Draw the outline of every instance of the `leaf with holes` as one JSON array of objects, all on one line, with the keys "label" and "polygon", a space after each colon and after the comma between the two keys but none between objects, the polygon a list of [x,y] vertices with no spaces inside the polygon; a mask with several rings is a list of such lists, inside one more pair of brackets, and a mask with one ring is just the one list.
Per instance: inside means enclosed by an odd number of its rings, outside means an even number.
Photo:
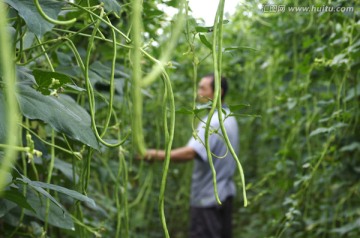
[{"label": "leaf with holes", "polygon": [[51,125],[56,131],[64,133],[70,137],[83,143],[93,148],[98,149],[99,147],[96,137],[91,127],[91,118],[87,111],[79,105],[69,96],[61,94],[57,97],[53,96],[46,96],[27,85],[20,84],[18,87],[18,92],[17,96],[19,103],[20,109],[23,115],[30,119],[36,119],[41,120]]},{"label": "leaf with holes", "polygon": [[36,69],[32,71],[35,78],[37,85],[37,90],[41,92],[42,94],[46,95],[50,95],[51,91],[52,90],[56,90],[60,88],[64,85],[67,84],[72,83],[70,76],[61,73]]}]

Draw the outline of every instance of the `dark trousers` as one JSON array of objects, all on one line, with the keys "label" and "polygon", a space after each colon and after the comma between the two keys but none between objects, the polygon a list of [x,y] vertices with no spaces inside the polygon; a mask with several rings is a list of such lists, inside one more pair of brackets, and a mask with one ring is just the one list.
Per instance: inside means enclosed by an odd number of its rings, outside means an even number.
[{"label": "dark trousers", "polygon": [[210,207],[203,208],[195,207],[190,207],[190,225],[189,238],[232,238],[232,197],[228,197],[221,205]]}]

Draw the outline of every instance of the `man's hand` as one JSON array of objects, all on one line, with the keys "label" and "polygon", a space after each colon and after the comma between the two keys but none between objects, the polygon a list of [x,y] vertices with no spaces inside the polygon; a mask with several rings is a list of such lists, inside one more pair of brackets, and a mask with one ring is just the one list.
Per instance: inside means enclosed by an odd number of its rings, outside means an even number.
[{"label": "man's hand", "polygon": [[[194,159],[196,155],[196,153],[193,148],[185,146],[186,147],[182,147],[175,149],[173,149],[170,153],[170,159],[174,161],[180,162],[184,162],[189,161]],[[165,157],[166,154],[164,150],[152,149],[148,149],[145,154],[144,156],[137,156],[137,159],[143,159],[147,161],[153,161],[158,160],[162,161],[166,158]]]},{"label": "man's hand", "polygon": [[143,157],[147,160],[155,160],[159,159],[159,155],[165,152],[155,149],[148,149],[146,152],[145,156]]},{"label": "man's hand", "polygon": [[142,155],[137,155],[136,158],[138,160],[152,161],[157,160],[164,160],[165,156],[165,151],[161,150],[153,149],[147,149],[145,155],[141,156]]}]

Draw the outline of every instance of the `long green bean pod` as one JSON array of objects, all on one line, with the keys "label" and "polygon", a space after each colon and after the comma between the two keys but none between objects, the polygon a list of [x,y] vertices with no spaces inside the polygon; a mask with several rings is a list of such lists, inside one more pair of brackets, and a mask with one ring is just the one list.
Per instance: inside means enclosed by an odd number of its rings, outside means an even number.
[{"label": "long green bean pod", "polygon": [[[211,108],[206,121],[205,130],[205,145],[208,159],[209,163],[213,176],[214,191],[215,197],[218,203],[221,204],[217,189],[216,171],[214,167],[212,155],[210,148],[209,140],[210,132],[210,123],[218,104],[221,109],[221,96],[221,92],[219,76],[218,53],[219,55],[218,48],[219,47],[217,38],[218,34],[218,29],[220,24],[222,24],[222,17],[224,6],[224,0],[220,0],[219,4],[214,23],[213,47],[212,50],[213,55],[214,73],[215,76],[214,81],[215,86],[214,91],[214,95]],[[219,109],[218,114],[220,114],[223,112]]]},{"label": "long green bean pod", "polygon": [[[94,27],[92,34],[89,40],[85,62],[85,64],[81,63],[81,58],[74,45],[73,44],[69,44],[73,51],[78,62],[84,73],[85,79],[85,83],[87,91],[89,103],[90,113],[92,126],[94,131],[94,133],[98,140],[103,144],[108,147],[117,147],[121,145],[126,141],[127,137],[127,136],[121,141],[117,143],[113,144],[107,142],[103,140],[99,133],[97,129],[95,117],[95,102],[94,93],[89,77],[89,64],[91,55],[91,51],[94,41],[96,32],[97,32],[101,22],[102,21],[98,20]],[[101,15],[100,13],[101,17],[104,13],[103,9],[101,9]],[[69,39],[67,40],[71,42]]]},{"label": "long green bean pod", "polygon": [[163,169],[163,173],[159,197],[159,204],[161,219],[165,236],[167,238],[169,237],[164,210],[164,197],[165,193],[167,176],[170,162],[170,156],[173,139],[174,135],[175,121],[175,106],[174,97],[171,85],[170,79],[164,71],[163,78],[166,90],[166,96],[164,99],[168,100],[169,105],[170,119],[169,117],[170,124],[168,129],[167,122],[167,116],[168,114],[167,107],[164,108],[164,118],[165,136],[166,144],[165,155],[165,159]]},{"label": "long green bean pod", "polygon": [[117,218],[116,225],[116,231],[115,238],[119,238],[121,234],[121,198],[123,197],[118,195],[121,193],[121,187],[119,181],[121,180],[121,176],[123,172],[122,169],[122,159],[120,153],[122,153],[120,148],[119,146],[119,150],[118,159],[119,159],[118,164],[118,168],[116,179],[115,193],[114,191],[115,197],[115,204],[117,209],[117,213],[116,220]]},{"label": "long green bean pod", "polygon": [[8,146],[4,148],[4,156],[1,162],[0,167],[0,193],[6,185],[6,177],[8,173],[11,169],[13,162],[16,158],[17,154],[16,146],[18,145],[17,132],[17,124],[19,120],[18,115],[18,108],[17,101],[15,96],[16,84],[15,67],[13,59],[14,59],[10,44],[10,37],[7,31],[7,23],[6,18],[7,14],[5,4],[4,2],[0,2],[0,66],[2,69],[3,77],[3,81],[5,84],[4,92],[5,91],[4,95],[6,99],[6,111],[7,133],[6,142],[5,142]]},{"label": "long green bean pod", "polygon": [[[213,59],[215,71],[215,89],[220,93],[221,91],[221,73],[222,51],[222,36],[223,20],[224,0],[220,0],[218,11],[216,17],[216,22],[218,23],[214,28],[214,33],[213,52],[218,51],[213,54]],[[232,146],[228,137],[227,132],[225,128],[223,118],[221,101],[221,97],[218,97],[217,107],[219,112],[218,115],[220,126],[224,139],[229,150],[237,164],[239,171],[242,183],[243,196],[244,202],[244,206],[246,207],[248,203],[246,194],[245,179],[242,166]]]},{"label": "long green bean pod", "polygon": [[75,23],[77,19],[75,18],[74,18],[70,20],[62,21],[51,18],[45,13],[40,5],[39,0],[34,0],[35,5],[38,11],[43,18],[51,23],[58,25],[65,25]]},{"label": "long green bean pod", "polygon": [[[116,62],[117,53],[116,36],[115,32],[113,28],[111,28],[111,30],[113,41],[112,40],[113,46],[113,54],[111,70],[110,85],[110,96],[108,109],[107,116],[104,128],[102,133],[101,136],[102,137],[106,134],[108,126],[109,125],[113,109],[113,101],[115,88],[114,84],[115,85],[114,79]],[[106,16],[108,22],[111,24],[110,19]]]},{"label": "long green bean pod", "polygon": [[133,142],[136,149],[140,155],[144,155],[146,151],[145,146],[143,134],[142,121],[142,114],[143,102],[141,90],[142,69],[141,64],[141,46],[142,42],[141,38],[142,30],[141,18],[142,4],[142,0],[133,0],[132,3],[132,35],[134,48],[131,51],[132,69],[132,95],[133,109],[132,126]]},{"label": "long green bean pod", "polygon": [[[169,111],[167,111],[167,107],[164,108],[164,119],[165,139],[166,143],[165,154],[165,159],[163,169],[163,173],[160,190],[159,199],[159,206],[160,216],[164,231],[165,237],[169,237],[164,210],[164,198],[166,186],[166,182],[170,161],[170,154],[174,136],[175,124],[175,105],[174,96],[172,88],[170,79],[164,68],[160,61],[154,58],[146,52],[142,51],[144,55],[148,57],[152,61],[157,64],[161,67],[163,71],[162,77],[165,85],[164,100],[164,105],[169,104]],[[168,113],[170,113],[170,119],[169,117],[170,124],[168,127],[167,118]]]}]

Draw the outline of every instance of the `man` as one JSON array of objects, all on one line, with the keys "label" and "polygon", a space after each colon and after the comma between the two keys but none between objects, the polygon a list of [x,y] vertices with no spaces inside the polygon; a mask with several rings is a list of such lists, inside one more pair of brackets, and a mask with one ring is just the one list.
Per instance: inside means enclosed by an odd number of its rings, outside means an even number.
[{"label": "man", "polygon": [[[205,140],[205,124],[207,117],[203,118],[197,128],[198,139],[191,138],[186,146],[172,150],[170,154],[171,161],[189,161],[195,159],[192,177],[190,208],[190,238],[230,238],[232,231],[231,221],[232,213],[232,198],[235,194],[235,186],[232,177],[236,168],[236,164],[226,145],[222,136],[217,111],[216,111],[211,120],[210,129],[219,131],[216,133],[212,133],[209,138],[210,149],[213,155],[213,162],[217,175],[217,185],[219,197],[222,205],[218,204],[215,197],[213,185],[212,174],[204,144]],[[212,74],[202,78],[199,84],[198,93],[198,100],[203,103],[213,99],[214,95],[214,75]],[[234,117],[229,117],[223,121],[230,141],[237,154],[238,152],[238,128],[237,123]],[[165,151],[161,150],[148,149],[145,158],[156,160],[165,160]],[[224,77],[221,81],[221,100],[225,97],[227,90],[227,83]],[[229,111],[223,103],[223,109],[229,113]]]}]

